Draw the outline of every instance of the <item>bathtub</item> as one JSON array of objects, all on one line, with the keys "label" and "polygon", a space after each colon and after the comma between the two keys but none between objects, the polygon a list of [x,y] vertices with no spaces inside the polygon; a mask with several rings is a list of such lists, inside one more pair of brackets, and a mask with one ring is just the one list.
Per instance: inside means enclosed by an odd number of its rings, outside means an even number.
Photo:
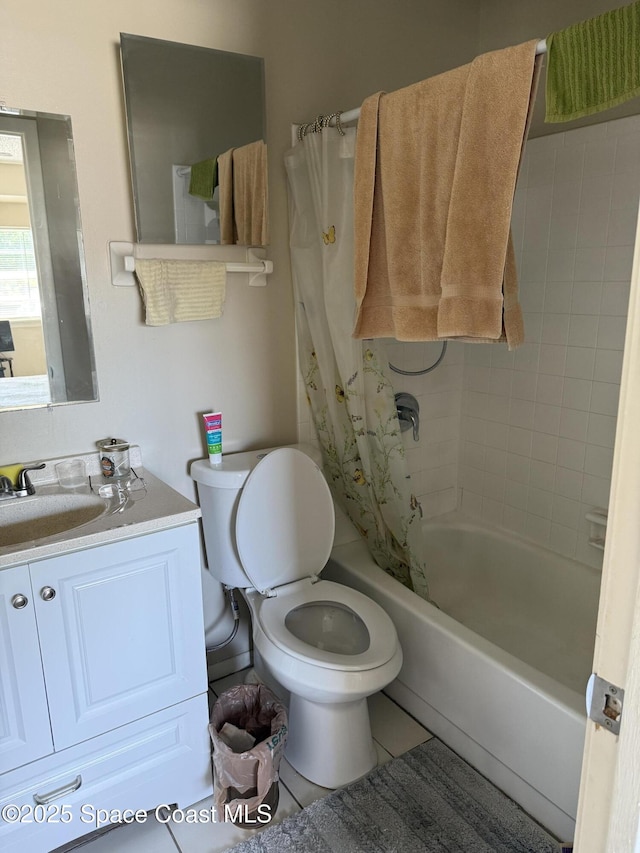
[{"label": "bathtub", "polygon": [[397,679],[384,692],[498,786],[561,840],[573,838],[586,719],[584,693],[592,662],[600,578],[596,570],[499,531],[467,521],[455,513],[427,523],[424,528],[430,591],[441,610],[419,598],[376,566],[361,540],[335,546],[323,576],[355,588],[373,598],[388,612],[397,627],[405,662]]}]

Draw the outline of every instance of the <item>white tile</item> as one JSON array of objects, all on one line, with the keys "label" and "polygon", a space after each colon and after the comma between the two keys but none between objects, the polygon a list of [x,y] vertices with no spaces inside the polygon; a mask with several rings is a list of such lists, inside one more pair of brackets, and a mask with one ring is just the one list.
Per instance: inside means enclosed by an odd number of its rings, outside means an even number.
[{"label": "white tile", "polygon": [[622,369],[623,352],[620,350],[606,350],[598,349],[596,353],[594,371],[594,380],[598,381],[615,383],[620,384]]},{"label": "white tile", "polygon": [[508,396],[494,395],[489,394],[487,403],[488,405],[486,417],[488,421],[503,423],[508,421],[509,408],[510,402]]},{"label": "white tile", "polygon": [[607,138],[589,141],[586,146],[584,166],[584,177],[594,175],[608,175],[613,173],[616,155],[616,144],[617,140],[615,138],[605,137]]},{"label": "white tile", "polygon": [[576,247],[578,234],[578,216],[577,212],[565,214],[554,212],[551,218],[551,225],[549,239],[549,250],[552,251],[558,249],[573,249]]},{"label": "white tile", "polygon": [[513,399],[518,400],[528,400],[533,401],[536,397],[536,393],[537,375],[532,372],[527,372],[520,370],[514,370],[513,375],[511,393]]},{"label": "white tile", "polygon": [[591,395],[592,382],[588,380],[579,379],[568,377],[564,381],[562,404],[565,407],[585,411],[589,411]]},{"label": "white tile", "polygon": [[554,184],[552,198],[552,212],[553,216],[569,216],[578,214],[580,202],[581,181],[568,179]]},{"label": "white tile", "polygon": [[551,492],[554,486],[555,474],[555,465],[550,463],[544,462],[540,460],[532,460],[530,472],[530,487]]},{"label": "white tile", "polygon": [[600,316],[598,325],[597,344],[599,349],[616,350],[621,350],[624,348],[626,324],[626,317],[620,316]]},{"label": "white tile", "polygon": [[569,313],[571,306],[571,300],[573,285],[573,281],[557,281],[549,279],[545,287],[544,298],[544,311],[551,313]]},{"label": "white tile", "polygon": [[594,175],[592,176],[585,176],[581,185],[581,193],[580,206],[581,210],[593,208],[608,211],[612,193],[613,179],[613,175]]},{"label": "white tile", "polygon": [[585,442],[588,426],[589,413],[585,411],[581,411],[573,409],[563,408],[561,413],[559,435],[564,438],[572,439]]},{"label": "white tile", "polygon": [[580,514],[580,504],[578,500],[572,500],[560,495],[556,494],[553,499],[553,503],[551,511],[551,516],[552,520],[555,524],[559,524],[571,529],[577,530]]},{"label": "white tile", "polygon": [[596,282],[590,282],[582,280],[576,280],[573,286],[571,301],[571,314],[581,314],[598,315],[600,312],[600,306],[602,298],[603,284]]},{"label": "white tile", "polygon": [[565,438],[560,438],[558,442],[558,465],[572,470],[582,472],[584,468],[585,450],[585,443],[574,440]]},{"label": "white tile", "polygon": [[542,275],[528,280],[533,281],[539,281],[545,276],[548,281],[559,282],[570,282],[574,280],[575,257],[575,253],[574,249],[555,249],[549,251],[547,264],[545,268],[539,254],[532,250],[530,254],[537,258],[537,267],[534,267],[533,261],[530,261],[530,268],[538,272],[542,267]]},{"label": "white tile", "polygon": [[585,347],[568,347],[565,366],[565,377],[589,380],[593,378],[596,351],[594,349]]},{"label": "white tile", "polygon": [[[300,806],[289,792],[284,784],[280,784],[278,808],[270,823],[253,829],[244,829],[231,822],[220,821],[216,823],[201,821],[192,823],[171,821],[167,824],[180,850],[184,853],[221,853],[269,827],[300,811]],[[213,805],[213,797],[210,797],[191,807],[197,811],[211,812]],[[174,847],[171,853],[176,853]]]},{"label": "white tile", "polygon": [[514,364],[515,371],[529,371],[536,370],[538,365],[540,344],[532,342],[526,342],[515,351]]},{"label": "white tile", "polygon": [[488,471],[497,476],[505,477],[507,468],[507,454],[505,449],[487,447],[485,453],[484,465],[485,471]]},{"label": "white tile", "polygon": [[613,458],[613,449],[594,445],[587,445],[584,469],[585,473],[603,478],[611,478]]},{"label": "white tile", "polygon": [[538,369],[540,373],[560,376],[564,376],[567,348],[565,345],[557,345],[548,343],[540,344],[539,365]]},{"label": "white tile", "polygon": [[[605,252],[616,251],[616,249],[606,250],[603,245],[593,247],[578,247],[575,254],[574,277],[576,281],[585,282],[602,282],[605,268]],[[617,276],[607,276],[607,280],[619,280]]]},{"label": "white tile", "polygon": [[528,484],[530,479],[531,460],[527,457],[512,453],[508,453],[507,460],[507,478],[518,483]]},{"label": "white tile", "polygon": [[636,206],[625,207],[612,210],[609,217],[607,237],[607,245],[612,246],[633,246],[635,242],[638,216]]},{"label": "white tile", "polygon": [[250,667],[228,675],[211,683],[210,688],[218,698],[226,689],[244,683],[246,677],[253,671]]},{"label": "white tile", "polygon": [[587,434],[587,443],[611,448],[614,447],[616,427],[616,417],[594,413],[589,414],[589,422]]},{"label": "white tile", "polygon": [[543,461],[549,463],[555,464],[557,458],[558,444],[558,439],[556,436],[544,433],[534,432],[532,442],[532,459]]},{"label": "white tile", "polygon": [[581,210],[578,221],[576,240],[576,244],[577,248],[596,246],[602,247],[607,245],[607,238],[609,227],[609,218],[597,209],[591,209]]},{"label": "white tile", "polygon": [[145,823],[139,824],[131,824],[113,829],[92,841],[85,844],[80,848],[81,853],[177,853],[176,846],[167,827],[159,822],[151,814]]},{"label": "white tile", "polygon": [[528,499],[528,495],[529,487],[527,483],[517,481],[510,478],[507,482],[505,492],[505,500],[506,504],[514,508],[522,511],[526,510]]},{"label": "white tile", "polygon": [[300,806],[304,807],[309,805],[313,802],[331,793],[331,789],[324,788],[308,780],[300,774],[290,765],[288,761],[282,760],[280,768],[280,778],[282,782]]},{"label": "white tile", "polygon": [[615,164],[615,171],[617,174],[630,172],[637,175],[640,170],[640,145],[636,133],[618,137]]},{"label": "white tile", "polygon": [[589,474],[585,474],[583,482],[582,497],[581,495],[582,502],[590,505],[603,508],[608,507],[610,487],[610,479],[598,477]]},{"label": "white tile", "polygon": [[640,194],[640,169],[636,172],[624,173],[616,173],[614,177],[611,201],[612,209],[623,207],[638,207],[638,198]]},{"label": "white tile", "polygon": [[507,448],[509,427],[507,423],[498,424],[492,422],[491,428],[487,430],[484,438],[484,442],[487,447],[502,449]]},{"label": "white tile", "polygon": [[571,181],[578,184],[581,180],[584,161],[585,144],[559,148],[556,154],[554,190]]},{"label": "white tile", "polygon": [[580,500],[581,496],[583,480],[583,473],[580,471],[571,470],[567,468],[557,467],[554,488],[554,492],[557,494],[573,500]]},{"label": "white tile", "polygon": [[555,166],[556,153],[556,149],[546,146],[541,147],[537,150],[529,150],[529,163],[527,179],[527,187],[538,187],[549,186],[553,183]]},{"label": "white tile", "polygon": [[534,411],[534,402],[529,400],[511,399],[509,417],[509,425],[526,429],[531,429],[533,425]]},{"label": "white tile", "polygon": [[586,347],[595,347],[597,339],[598,323],[599,318],[595,315],[572,315],[570,319],[568,337],[568,343],[571,346]]},{"label": "white tile", "polygon": [[534,415],[534,430],[539,432],[558,435],[559,431],[561,410],[559,406],[553,406],[544,404],[536,403]]},{"label": "white tile", "polygon": [[496,395],[509,395],[511,390],[512,370],[508,369],[497,368],[492,366],[490,370],[488,393]]},{"label": "white tile", "polygon": [[508,430],[508,442],[507,447],[510,454],[518,454],[522,456],[531,456],[532,434],[531,430],[512,426]]},{"label": "white tile", "polygon": [[[629,281],[631,276],[633,257],[633,245],[626,245],[624,246],[611,246],[606,249],[606,258],[603,269],[603,280],[610,281]],[[585,281],[592,280],[586,277]]]},{"label": "white tile", "polygon": [[627,316],[628,312],[628,307],[630,287],[630,282],[604,282],[603,287],[601,309],[601,314],[609,316]]},{"label": "white tile", "polygon": [[431,738],[431,734],[394,702],[382,693],[378,693],[368,698],[372,734],[375,740],[388,752],[395,757],[400,755]]},{"label": "white tile", "polygon": [[497,501],[487,497],[483,497],[481,518],[489,524],[493,526],[502,526],[502,513],[504,505],[501,501]]},{"label": "white tile", "polygon": [[502,525],[513,532],[523,535],[526,528],[526,521],[527,515],[525,511],[509,505],[505,505],[503,509],[502,520]]},{"label": "white tile", "polygon": [[593,382],[593,388],[590,409],[592,412],[606,415],[617,416],[620,388],[619,384],[609,383]]},{"label": "white tile", "polygon": [[483,497],[496,502],[503,502],[505,490],[506,482],[504,475],[500,475],[487,471],[485,474],[483,482]]},{"label": "white tile", "polygon": [[543,318],[541,341],[544,344],[566,345],[568,341],[569,327],[569,315],[563,314],[545,314]]},{"label": "white tile", "polygon": [[529,495],[527,509],[528,513],[548,519],[551,517],[552,494],[537,488],[531,487],[529,491]]},{"label": "white tile", "polygon": [[536,402],[551,405],[561,405],[563,397],[563,386],[565,381],[563,376],[545,374],[539,373],[537,379]]}]

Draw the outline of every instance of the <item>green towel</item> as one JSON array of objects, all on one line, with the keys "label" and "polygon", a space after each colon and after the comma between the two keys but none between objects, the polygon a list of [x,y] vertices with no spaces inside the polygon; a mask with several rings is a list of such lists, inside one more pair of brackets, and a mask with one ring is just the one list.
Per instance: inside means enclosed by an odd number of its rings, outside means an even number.
[{"label": "green towel", "polygon": [[613,10],[550,35],[547,40],[546,122],[561,122],[575,119],[608,109],[640,94],[640,1],[627,6]]},{"label": "green towel", "polygon": [[189,190],[189,194],[194,196],[204,201],[212,201],[215,188],[218,182],[217,177],[217,158],[212,158],[200,162],[191,166],[191,170]]}]

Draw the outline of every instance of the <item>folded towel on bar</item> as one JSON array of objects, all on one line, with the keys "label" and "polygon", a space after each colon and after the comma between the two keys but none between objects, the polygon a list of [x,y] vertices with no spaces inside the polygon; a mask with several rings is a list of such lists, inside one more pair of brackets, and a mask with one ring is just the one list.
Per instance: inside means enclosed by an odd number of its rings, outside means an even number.
[{"label": "folded towel on bar", "polygon": [[217,158],[211,158],[195,164],[190,167],[190,175],[189,194],[204,201],[209,201],[213,200],[215,189],[218,183],[217,171],[218,173]]},{"label": "folded towel on bar", "polygon": [[222,262],[149,259],[136,259],[136,273],[140,286],[145,307],[147,325],[158,326],[173,323],[221,317],[223,311],[226,287],[226,264]]},{"label": "folded towel on bar", "polygon": [[267,148],[265,142],[260,140],[233,150],[233,203],[236,238],[238,244],[251,246],[266,246],[269,241],[268,227],[267,160]]},{"label": "folded towel on bar", "polygon": [[640,2],[610,11],[547,36],[546,122],[561,122],[575,119],[608,109],[640,95]]},{"label": "folded towel on bar", "polygon": [[221,240],[221,244],[229,245],[237,243],[235,227],[233,203],[233,153],[233,147],[218,157],[219,208]]},{"label": "folded towel on bar", "polygon": [[510,228],[513,195],[539,73],[535,52],[537,40],[483,55],[469,64],[387,95],[378,92],[363,103],[358,126],[355,171],[355,254],[356,338],[387,337],[410,341],[455,338],[473,341],[506,340],[511,349],[523,342],[524,336]]}]

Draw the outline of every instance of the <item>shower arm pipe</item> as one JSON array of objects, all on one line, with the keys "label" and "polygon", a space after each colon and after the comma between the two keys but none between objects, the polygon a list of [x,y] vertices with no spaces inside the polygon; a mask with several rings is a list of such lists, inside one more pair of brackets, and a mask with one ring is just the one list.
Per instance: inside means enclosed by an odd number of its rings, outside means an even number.
[{"label": "shower arm pipe", "polygon": [[[360,116],[360,108],[356,108],[354,109],[340,113],[340,122],[342,125],[357,121]],[[547,50],[546,40],[543,39],[539,41],[536,47],[536,55],[541,55],[546,54]],[[335,119],[333,119],[334,123]]]}]

